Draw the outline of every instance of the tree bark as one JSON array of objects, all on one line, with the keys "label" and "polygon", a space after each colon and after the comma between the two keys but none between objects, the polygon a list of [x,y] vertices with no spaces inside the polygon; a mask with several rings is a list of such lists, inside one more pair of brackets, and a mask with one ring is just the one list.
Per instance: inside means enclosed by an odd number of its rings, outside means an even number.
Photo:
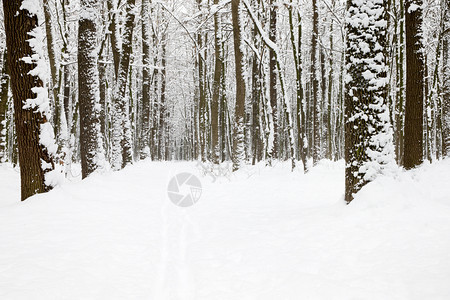
[{"label": "tree bark", "polygon": [[405,0],[405,7],[406,51],[406,97],[404,143],[404,168],[411,169],[419,165],[423,162],[423,123],[424,87],[425,67],[424,62],[422,40],[422,20],[423,22],[422,10],[423,0]]},{"label": "tree bark", "polygon": [[117,79],[115,85],[113,104],[114,105],[113,122],[113,141],[112,158],[113,168],[117,170],[124,167],[132,162],[131,141],[128,133],[130,124],[128,110],[128,100],[126,97],[127,85],[132,47],[132,41],[135,15],[134,11],[135,5],[135,0],[127,0],[126,10],[127,14],[122,40],[123,40]]},{"label": "tree bark", "polygon": [[118,43],[118,39],[117,16],[117,7],[114,6],[113,0],[108,0],[107,3],[108,10],[110,17],[109,31],[111,36],[110,41],[111,39],[111,46],[112,48],[114,65],[115,77],[117,79],[119,73],[120,55],[120,46]]},{"label": "tree bark", "polygon": [[449,58],[450,54],[449,52],[450,34],[450,4],[448,0],[444,0],[444,7],[445,11],[444,15],[443,42],[443,83],[442,104],[443,108],[442,125],[443,155],[445,157],[450,157],[450,62]]},{"label": "tree bark", "polygon": [[7,137],[6,133],[7,129],[6,125],[7,121],[6,119],[7,115],[8,101],[9,86],[8,65],[7,61],[8,53],[6,49],[3,54],[2,69],[0,75],[0,163],[5,161],[7,156],[6,149],[7,142],[6,137]]},{"label": "tree bark", "polygon": [[241,26],[239,10],[240,10],[240,0],[232,0],[232,20],[233,26],[234,48],[236,75],[236,95],[235,118],[235,123],[233,137],[233,171],[240,169],[243,163],[245,154],[244,143],[244,129],[245,107],[245,83],[243,75],[243,54],[241,48]]},{"label": "tree bark", "polygon": [[313,97],[312,101],[313,107],[312,111],[313,117],[313,138],[312,136],[313,144],[313,154],[312,152],[313,159],[313,163],[316,164],[320,159],[320,120],[319,116],[320,116],[319,89],[318,70],[317,65],[318,61],[317,56],[317,41],[319,32],[318,31],[318,20],[319,16],[318,11],[317,0],[312,0],[313,10],[313,28],[311,46],[311,65],[312,97]]},{"label": "tree bark", "polygon": [[[221,91],[222,62],[221,47],[220,39],[222,38],[221,33],[221,28],[220,17],[219,12],[216,12],[214,16],[215,52],[215,63],[214,72],[213,91],[213,95],[211,105],[211,141],[212,139],[211,147],[212,155],[211,155],[213,163],[218,164],[219,162],[220,151],[219,140],[219,102]],[[218,5],[219,1],[218,0],[214,0],[214,5]]]},{"label": "tree bark", "polygon": [[296,115],[297,124],[298,142],[298,148],[303,165],[303,169],[305,173],[308,171],[307,166],[307,153],[306,130],[306,117],[305,115],[306,105],[303,93],[302,78],[302,69],[301,44],[302,30],[301,19],[300,14],[298,14],[299,18],[298,19],[299,24],[298,27],[298,47],[296,46],[294,30],[293,13],[293,5],[291,0],[289,10],[289,14],[290,36],[291,44],[293,49],[293,53],[296,76],[296,108],[297,106]]},{"label": "tree bark", "polygon": [[142,42],[143,62],[144,66],[142,72],[142,125],[140,157],[144,159],[148,157],[150,153],[150,83],[150,40],[149,15],[150,11],[149,6],[150,5],[149,0],[143,0],[142,5],[141,15],[142,21]]},{"label": "tree bark", "polygon": [[374,11],[378,11],[382,13],[372,15],[365,19],[367,15],[365,10],[366,6],[355,0],[348,0],[348,17],[346,25],[348,34],[346,49],[346,67],[347,71],[345,103],[345,158],[346,162],[345,177],[345,199],[348,203],[353,200],[355,194],[368,182],[374,179],[377,174],[383,171],[384,166],[393,162],[393,156],[392,134],[387,113],[387,95],[386,36],[387,14],[385,10],[386,0],[376,3],[370,8]]},{"label": "tree bark", "polygon": [[[52,127],[48,123],[46,112],[38,110],[42,106],[36,107],[32,107],[23,104],[29,99],[33,99],[43,95],[38,95],[33,92],[34,88],[42,89],[44,85],[40,77],[31,72],[37,65],[34,61],[30,62],[23,59],[25,57],[30,57],[35,53],[29,44],[30,37],[29,33],[34,30],[39,26],[37,16],[32,14],[25,9],[21,9],[23,1],[3,1],[4,18],[8,56],[9,73],[11,82],[11,86],[14,102],[14,115],[17,137],[20,163],[21,185],[21,199],[24,200],[35,194],[49,191],[51,187],[45,180],[46,173],[54,169],[54,164],[48,148],[44,145],[40,135],[42,128],[49,129]],[[48,98],[43,100],[49,102]]]},{"label": "tree bark", "polygon": [[55,52],[54,47],[51,15],[51,11],[48,0],[43,0],[44,15],[45,21],[46,36],[48,56],[50,65],[50,73],[51,77],[50,84],[50,89],[52,92],[52,96],[55,109],[54,122],[55,134],[58,134],[60,130],[61,116],[60,106],[59,101],[59,96],[58,71]]},{"label": "tree bark", "polygon": [[[270,157],[277,160],[279,153],[279,140],[278,117],[278,106],[277,83],[277,67],[276,54],[274,49],[269,49],[269,89],[270,101],[272,110],[273,120],[273,147],[270,152]],[[276,43],[277,33],[277,8],[274,0],[270,0],[270,12],[269,35],[269,39],[274,43]]]},{"label": "tree bark", "polygon": [[95,18],[98,8],[95,0],[81,0],[80,4],[80,8],[82,12],[79,22],[78,37],[78,93],[80,116],[80,149],[82,173],[82,177],[85,178],[97,170],[101,166],[104,159],[100,131],[101,126],[99,117],[100,113],[99,101],[100,97],[97,49],[97,30],[95,22]]}]

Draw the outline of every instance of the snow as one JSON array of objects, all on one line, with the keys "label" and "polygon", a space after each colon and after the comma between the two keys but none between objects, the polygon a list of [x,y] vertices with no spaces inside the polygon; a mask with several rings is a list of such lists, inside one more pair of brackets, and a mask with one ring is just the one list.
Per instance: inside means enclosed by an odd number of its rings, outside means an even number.
[{"label": "snow", "polygon": [[[291,172],[290,163],[274,163],[274,167],[257,166],[244,168],[228,178],[218,178],[214,183],[210,176],[201,176],[203,170],[195,163],[159,163],[146,161],[113,173],[97,174],[83,181],[74,178],[46,194],[37,195],[19,204],[19,173],[7,165],[0,165],[0,299],[448,299],[450,295],[450,195],[450,159],[407,172],[399,170],[389,176],[380,177],[365,186],[349,206],[343,201],[344,163],[324,161],[305,175],[300,171]],[[181,208],[172,204],[167,196],[167,185],[172,177],[180,172],[191,172],[199,177],[203,186],[202,199],[191,208]]]}]

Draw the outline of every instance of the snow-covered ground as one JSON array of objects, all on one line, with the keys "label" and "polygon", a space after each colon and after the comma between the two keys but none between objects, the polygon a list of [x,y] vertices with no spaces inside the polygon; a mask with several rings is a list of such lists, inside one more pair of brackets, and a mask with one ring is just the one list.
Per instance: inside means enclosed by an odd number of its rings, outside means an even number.
[{"label": "snow-covered ground", "polygon": [[[210,176],[203,176],[195,163],[139,163],[120,172],[96,175],[82,182],[75,180],[66,183],[47,194],[36,196],[23,203],[19,202],[19,174],[9,166],[0,166],[0,299],[268,299],[450,299],[450,159],[409,172],[399,172],[396,176],[380,178],[363,189],[349,207],[343,203],[343,163],[323,162],[306,175],[297,172],[291,173],[288,164],[280,164],[271,168],[262,166],[249,167],[228,178],[220,178],[214,182]],[[203,185],[202,197],[196,205],[186,208],[176,207],[167,197],[167,186],[172,176],[185,171],[197,174]]]}]

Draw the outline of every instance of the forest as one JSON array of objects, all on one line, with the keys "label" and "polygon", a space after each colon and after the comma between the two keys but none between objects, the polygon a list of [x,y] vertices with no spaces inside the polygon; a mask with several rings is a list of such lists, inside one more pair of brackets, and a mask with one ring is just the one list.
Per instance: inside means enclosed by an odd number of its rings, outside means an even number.
[{"label": "forest", "polygon": [[[420,265],[420,252],[448,261],[450,223],[442,220],[449,217],[449,190],[444,190],[450,175],[450,12],[450,0],[58,0],[3,0],[0,16],[0,183],[0,196],[10,205],[18,205],[20,199],[29,211],[8,219],[13,224],[29,214],[39,216],[40,204],[60,198],[127,199],[135,194],[138,202],[121,208],[121,213],[151,197],[139,194],[141,189],[148,189],[158,199],[163,199],[171,175],[181,167],[193,177],[176,177],[176,191],[194,177],[203,183],[203,197],[234,197],[257,217],[271,213],[265,208],[276,199],[277,205],[295,211],[294,196],[305,199],[301,207],[328,205],[318,216],[326,222],[345,222],[330,211],[332,221],[322,214],[337,205],[344,205],[339,214],[371,211],[367,218],[374,225],[383,206],[394,220],[396,210],[412,222],[419,215],[423,218],[413,228],[434,224],[431,241],[445,243],[435,247],[438,254],[418,251],[409,263]],[[142,288],[138,299],[211,299],[192,285],[191,276],[181,276],[177,297],[164,280],[150,298]],[[276,295],[297,298],[329,298],[329,294],[253,294],[247,290],[244,294],[223,294],[223,299],[272,298]],[[188,233],[197,224],[184,212],[177,212],[181,247],[196,239]],[[384,294],[369,289],[368,294],[354,294],[334,288],[336,298],[379,299]],[[395,294],[401,299],[434,297],[413,287],[418,278],[410,280],[406,294]],[[431,286],[439,291],[436,298],[450,296],[449,288],[437,279]],[[73,298],[115,298],[114,293],[73,294]],[[342,235],[342,253],[359,243],[348,235]],[[426,211],[408,214],[401,209],[412,206],[419,211],[427,198],[433,203]],[[169,231],[170,209],[161,204],[165,231]],[[436,271],[444,278],[450,276],[450,265],[444,262]],[[188,197],[195,203],[202,184],[191,189]],[[55,210],[83,209],[69,201],[64,208],[57,204]],[[218,200],[217,205],[230,213],[237,208]],[[282,208],[276,208],[273,222],[284,220]],[[49,293],[43,299],[58,299],[63,295]],[[311,201],[322,194],[330,202]],[[182,272],[200,271],[185,266]],[[0,245],[0,274],[2,269],[2,249]],[[331,266],[321,259],[317,266]],[[123,298],[136,299],[129,294],[119,294]],[[27,298],[26,294],[13,294],[19,298]],[[309,219],[316,211],[303,215]]]},{"label": "forest", "polygon": [[[138,160],[201,160],[215,164],[232,160],[234,172],[243,165],[262,161],[291,160],[293,168],[308,169],[322,159],[346,161],[346,202],[366,183],[393,163],[411,170],[425,160],[434,161],[446,156],[450,146],[449,127],[448,46],[449,14],[447,1],[365,1],[356,3],[331,0],[307,3],[292,1],[134,1],[44,1],[4,2],[2,62],[1,108],[0,112],[2,141],[0,151],[2,161],[20,165],[27,172],[22,171],[22,199],[50,189],[58,181],[57,177],[69,173],[72,163],[81,163],[83,177],[108,166],[117,171]],[[31,121],[34,126],[22,126]]]}]

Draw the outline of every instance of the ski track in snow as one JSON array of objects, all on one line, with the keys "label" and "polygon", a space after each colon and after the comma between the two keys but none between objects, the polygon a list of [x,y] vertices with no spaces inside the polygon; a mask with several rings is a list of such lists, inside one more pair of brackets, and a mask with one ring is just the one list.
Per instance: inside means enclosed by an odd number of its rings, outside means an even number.
[{"label": "ski track in snow", "polygon": [[[213,184],[211,177],[203,177],[195,163],[166,163],[140,162],[120,172],[96,175],[82,182],[75,179],[44,195],[38,195],[20,204],[19,173],[8,166],[0,164],[0,299],[450,299],[450,293],[450,171],[450,159],[409,172],[400,172],[392,177],[382,177],[366,186],[348,207],[343,200],[343,162],[333,163],[324,160],[308,174],[291,173],[289,163],[280,163],[272,168],[261,165],[246,168],[231,176],[231,180],[220,178]],[[192,172],[201,179],[203,186],[202,199],[193,207],[181,208],[172,204],[167,196],[167,185],[172,176],[182,172]]]}]

